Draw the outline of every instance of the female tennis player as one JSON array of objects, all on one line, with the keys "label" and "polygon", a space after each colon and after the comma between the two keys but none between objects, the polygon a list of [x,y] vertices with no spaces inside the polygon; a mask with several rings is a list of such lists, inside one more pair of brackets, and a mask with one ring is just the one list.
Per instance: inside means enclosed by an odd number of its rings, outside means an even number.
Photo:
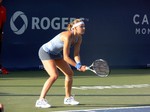
[{"label": "female tennis player", "polygon": [[[42,46],[39,50],[39,57],[45,69],[49,75],[50,76],[45,83],[41,92],[41,94],[39,98],[36,102],[35,107],[46,108],[50,108],[51,106],[45,98],[47,93],[53,84],[57,79],[59,75],[58,68],[65,76],[65,93],[64,104],[71,105],[78,105],[79,103],[79,102],[75,100],[73,96],[71,94],[72,85],[73,81],[73,75],[74,75],[73,71],[70,66],[70,65],[74,66],[78,70],[83,72],[86,71],[86,66],[81,64],[80,53],[79,55],[80,50],[80,46],[82,42],[82,35],[84,34],[85,30],[85,25],[83,21],[79,19],[75,19],[74,21],[69,24],[68,23],[67,31],[64,31],[55,36],[55,37],[48,42],[43,45]],[[74,46],[74,59],[72,59],[69,57],[70,51],[70,47]],[[63,51],[62,53],[61,55],[61,51]]]}]

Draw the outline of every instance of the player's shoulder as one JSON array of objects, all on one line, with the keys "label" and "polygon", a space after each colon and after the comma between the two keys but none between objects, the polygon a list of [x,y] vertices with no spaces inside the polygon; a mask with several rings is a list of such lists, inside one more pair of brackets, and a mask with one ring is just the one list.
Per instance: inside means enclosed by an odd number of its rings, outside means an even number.
[{"label": "player's shoulder", "polygon": [[62,37],[66,38],[70,38],[72,36],[72,32],[70,31],[63,31],[61,34]]},{"label": "player's shoulder", "polygon": [[62,33],[61,31],[61,36],[62,40],[70,40],[72,36],[72,35],[71,31],[63,31]]},{"label": "player's shoulder", "polygon": [[71,36],[72,34],[72,32],[70,31],[65,31],[61,32],[62,35],[67,36]]}]

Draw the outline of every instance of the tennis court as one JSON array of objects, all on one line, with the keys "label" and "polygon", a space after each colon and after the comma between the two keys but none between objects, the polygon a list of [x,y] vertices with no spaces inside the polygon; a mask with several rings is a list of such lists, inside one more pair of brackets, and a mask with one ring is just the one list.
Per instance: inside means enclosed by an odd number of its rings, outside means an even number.
[{"label": "tennis court", "polygon": [[44,109],[39,108],[35,108],[35,102],[38,98],[43,85],[45,81],[48,76],[45,71],[12,71],[9,75],[0,75],[0,102],[4,104],[5,112],[42,112],[63,111],[67,111],[71,112],[76,111],[85,112],[83,111],[98,112],[148,112],[150,104],[150,69],[112,69],[109,76],[105,78],[101,78],[95,75],[90,71],[82,73],[75,70],[73,89],[72,93],[74,94],[76,99],[81,103],[77,106],[67,106],[63,104],[64,94],[64,77],[61,73],[59,78],[53,86],[49,92],[46,98],[52,106],[52,108]]}]

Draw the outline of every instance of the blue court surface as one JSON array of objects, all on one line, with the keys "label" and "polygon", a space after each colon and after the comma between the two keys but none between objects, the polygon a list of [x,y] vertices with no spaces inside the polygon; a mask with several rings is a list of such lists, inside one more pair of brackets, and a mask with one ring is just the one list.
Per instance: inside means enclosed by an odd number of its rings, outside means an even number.
[{"label": "blue court surface", "polygon": [[81,110],[73,110],[59,111],[56,112],[150,112],[150,106],[140,106],[138,107],[126,107],[114,108],[110,108],[96,109]]}]

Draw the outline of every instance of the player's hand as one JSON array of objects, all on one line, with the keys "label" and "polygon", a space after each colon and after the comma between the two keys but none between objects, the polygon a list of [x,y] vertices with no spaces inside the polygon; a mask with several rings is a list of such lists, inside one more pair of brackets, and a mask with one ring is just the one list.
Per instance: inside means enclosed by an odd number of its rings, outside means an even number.
[{"label": "player's hand", "polygon": [[77,70],[84,72],[86,71],[86,67],[88,66],[83,65],[80,67],[81,68]]}]

